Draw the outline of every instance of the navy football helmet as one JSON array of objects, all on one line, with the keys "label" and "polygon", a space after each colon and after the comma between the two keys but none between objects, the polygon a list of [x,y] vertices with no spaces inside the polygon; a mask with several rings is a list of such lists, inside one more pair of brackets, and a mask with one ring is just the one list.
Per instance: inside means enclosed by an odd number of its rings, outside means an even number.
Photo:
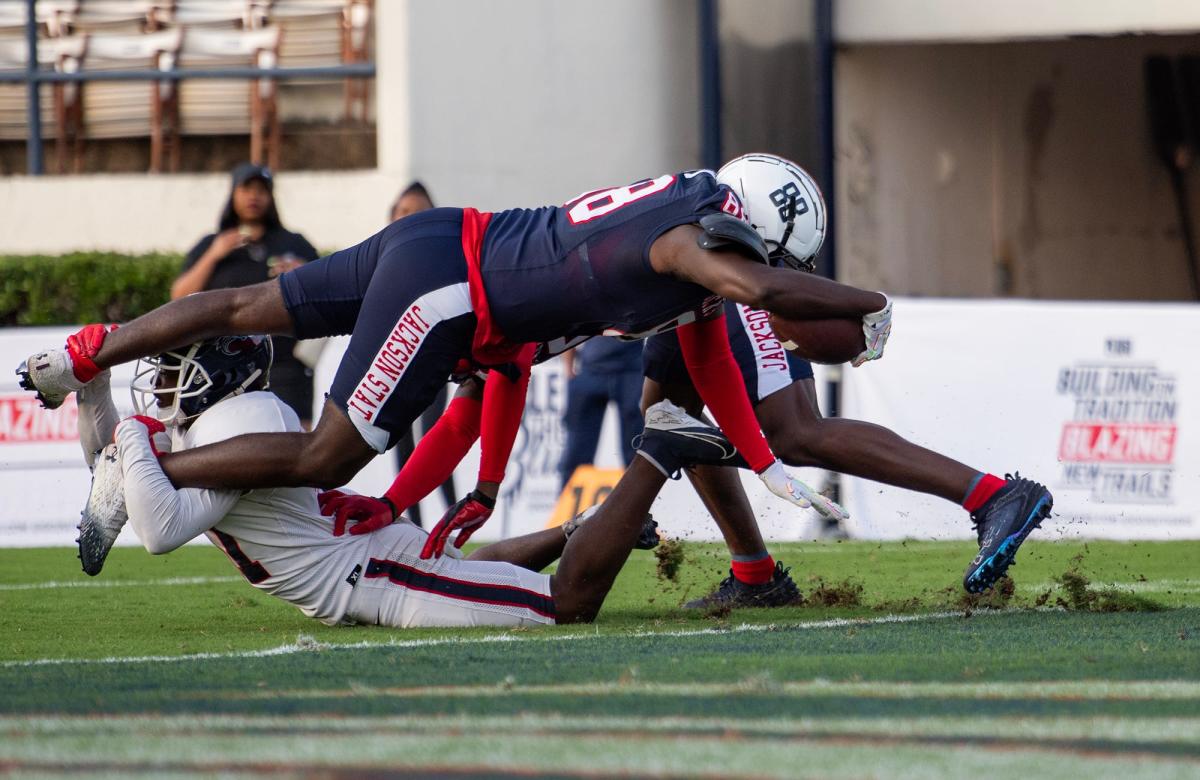
[{"label": "navy football helmet", "polygon": [[141,414],[154,417],[167,424],[186,424],[225,398],[268,387],[274,347],[269,336],[252,335],[248,336],[223,336],[198,342],[184,348],[139,361],[131,387],[134,408]]}]

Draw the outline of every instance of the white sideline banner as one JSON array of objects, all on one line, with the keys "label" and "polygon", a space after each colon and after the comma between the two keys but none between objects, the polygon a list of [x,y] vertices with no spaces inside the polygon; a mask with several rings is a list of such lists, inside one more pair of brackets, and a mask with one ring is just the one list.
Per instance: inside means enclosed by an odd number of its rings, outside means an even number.
[{"label": "white sideline banner", "polygon": [[[33,394],[20,389],[15,371],[31,354],[53,346],[63,347],[68,336],[78,330],[79,326],[43,328],[12,328],[0,330],[0,547],[56,546],[73,545],[77,534],[76,527],[90,487],[90,477],[78,439],[77,413],[74,394],[57,411],[44,410]],[[121,416],[132,414],[132,404],[128,389],[133,375],[133,363],[114,368],[112,381],[114,400]],[[121,544],[137,544],[136,538],[128,530],[120,538]]]},{"label": "white sideline banner", "polygon": [[[909,439],[979,469],[1000,475],[1015,471],[1047,485],[1055,496],[1054,514],[1039,533],[1039,538],[1176,539],[1200,538],[1200,362],[1196,359],[1200,332],[1200,305],[897,299],[893,332],[884,359],[844,372],[843,415],[882,424]],[[972,529],[962,509],[947,501],[858,479],[842,478],[853,536],[871,539],[972,537]]]}]

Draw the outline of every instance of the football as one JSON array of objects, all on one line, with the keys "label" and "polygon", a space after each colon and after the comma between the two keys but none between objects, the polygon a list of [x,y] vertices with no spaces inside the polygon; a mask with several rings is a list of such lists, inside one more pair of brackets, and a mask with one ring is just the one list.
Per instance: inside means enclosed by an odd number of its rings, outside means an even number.
[{"label": "football", "polygon": [[794,320],[778,315],[770,314],[769,322],[774,332],[785,348],[793,351],[811,362],[825,364],[840,364],[850,361],[865,349],[865,339],[861,320],[854,318],[845,318],[802,320]]}]

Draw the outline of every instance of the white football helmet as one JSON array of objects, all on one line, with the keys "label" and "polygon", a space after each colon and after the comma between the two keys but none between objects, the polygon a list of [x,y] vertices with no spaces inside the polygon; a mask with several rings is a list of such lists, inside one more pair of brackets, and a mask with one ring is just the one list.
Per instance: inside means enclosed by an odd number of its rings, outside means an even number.
[{"label": "white football helmet", "polygon": [[746,211],[746,218],[767,244],[772,265],[782,265],[809,272],[815,269],[815,258],[823,243],[826,227],[826,209],[820,189],[810,175],[795,163],[775,155],[753,152],[731,160],[717,172],[717,180],[731,188],[740,198]]}]

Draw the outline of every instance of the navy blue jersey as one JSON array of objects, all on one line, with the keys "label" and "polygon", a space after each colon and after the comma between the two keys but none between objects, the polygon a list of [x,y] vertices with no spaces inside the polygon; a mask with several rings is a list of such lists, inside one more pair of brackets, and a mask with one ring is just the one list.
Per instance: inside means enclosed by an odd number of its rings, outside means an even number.
[{"label": "navy blue jersey", "polygon": [[693,171],[646,180],[627,186],[587,193],[560,207],[510,210],[494,214],[486,231],[480,266],[492,319],[509,341],[549,343],[551,355],[596,334],[639,339],[694,320],[701,311],[715,311],[720,303],[708,289],[655,272],[648,257],[651,244],[667,230],[722,210],[739,216],[743,207],[730,189],[718,183],[711,171]]}]

